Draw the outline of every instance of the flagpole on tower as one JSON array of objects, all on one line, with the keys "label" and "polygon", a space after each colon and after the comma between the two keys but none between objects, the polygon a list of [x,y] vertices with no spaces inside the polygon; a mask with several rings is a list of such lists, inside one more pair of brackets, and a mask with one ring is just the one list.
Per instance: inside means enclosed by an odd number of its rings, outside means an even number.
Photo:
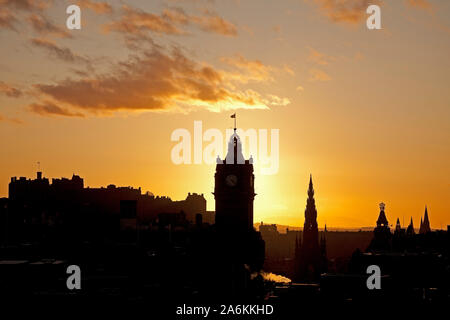
[{"label": "flagpole on tower", "polygon": [[236,114],[235,112],[232,116],[231,114],[231,118],[234,118],[234,131],[236,131],[236,127],[237,129],[236,124]]}]

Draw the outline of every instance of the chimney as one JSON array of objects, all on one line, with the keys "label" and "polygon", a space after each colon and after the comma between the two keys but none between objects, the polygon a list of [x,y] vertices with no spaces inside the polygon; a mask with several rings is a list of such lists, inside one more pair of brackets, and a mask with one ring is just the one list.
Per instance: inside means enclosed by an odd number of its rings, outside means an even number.
[{"label": "chimney", "polygon": [[37,174],[37,180],[41,180],[42,178],[42,172],[38,171]]}]

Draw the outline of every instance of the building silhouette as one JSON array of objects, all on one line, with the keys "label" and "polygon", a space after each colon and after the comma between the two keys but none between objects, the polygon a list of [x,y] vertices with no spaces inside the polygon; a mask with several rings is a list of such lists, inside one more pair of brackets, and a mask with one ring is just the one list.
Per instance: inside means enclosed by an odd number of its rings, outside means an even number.
[{"label": "building silhouette", "polygon": [[307,202],[305,212],[305,220],[303,230],[303,239],[297,238],[296,248],[295,265],[296,270],[295,279],[297,281],[316,281],[320,278],[320,274],[324,271],[326,264],[326,244],[325,235],[322,236],[319,245],[319,235],[317,221],[317,212],[315,204],[312,176],[310,177]]},{"label": "building silhouette", "polygon": [[369,246],[368,251],[377,251],[390,250],[391,246],[392,236],[387,218],[385,212],[385,206],[384,202],[379,204],[380,212],[376,224],[374,231],[374,237]]},{"label": "building silhouette", "polygon": [[[373,232],[373,238],[365,253],[356,249],[349,264],[350,276],[355,279],[362,276],[365,281],[367,274],[367,268],[372,265],[378,266],[381,271],[381,289],[376,293],[367,289],[365,282],[352,288],[352,295],[354,300],[358,299],[363,303],[367,303],[379,305],[386,305],[392,302],[396,305],[408,303],[420,307],[429,307],[434,304],[448,304],[449,272],[449,233],[443,230],[430,231],[417,234],[415,232],[412,217],[406,231],[402,228],[398,218],[393,235],[390,231],[383,202],[380,206],[380,212],[376,227]],[[422,220],[422,229],[426,219],[429,223],[428,214]]]},{"label": "building silhouette", "polygon": [[405,229],[402,229],[399,218],[397,218],[396,225],[394,233],[400,233],[403,231],[401,230],[405,231],[403,230]]},{"label": "building silhouette", "polygon": [[328,270],[327,248],[327,229],[326,224],[325,224],[323,232],[321,233],[320,240],[320,244],[321,262],[320,269],[321,273],[323,272],[327,272]]},{"label": "building silhouette", "polygon": [[[229,141],[226,158],[217,160],[214,192],[217,216],[214,223],[214,212],[206,211],[206,201],[202,194],[188,193],[186,199],[179,201],[142,192],[140,188],[110,186],[98,188],[85,187],[83,178],[74,174],[71,178],[47,179],[39,171],[35,179],[12,177],[9,186],[9,199],[0,199],[0,298],[12,297],[26,304],[30,301],[72,304],[79,301],[83,304],[98,303],[99,299],[108,304],[131,301],[161,309],[163,313],[189,301],[205,303],[272,303],[288,319],[299,310],[299,301],[307,305],[329,306],[336,302],[352,307],[360,304],[365,306],[416,303],[426,305],[437,302],[448,302],[450,229],[431,231],[427,207],[421,222],[420,233],[415,233],[412,217],[406,231],[398,219],[392,233],[382,202],[374,231],[328,231],[326,224],[322,232],[318,230],[313,181],[310,175],[303,230],[277,231],[277,225],[261,223],[257,233],[253,226],[254,178],[252,159],[243,158],[241,141],[235,130]],[[82,266],[84,291],[80,295],[67,291],[65,286],[66,266],[74,264]],[[367,290],[367,267],[376,264],[382,269],[382,290]],[[293,282],[273,283],[264,276],[270,272],[289,277]]]},{"label": "building silhouette", "polygon": [[425,234],[431,232],[430,224],[428,214],[427,206],[425,206],[425,211],[423,220],[423,222],[421,217],[421,220],[419,232],[419,234]]},{"label": "building silhouette", "polygon": [[414,236],[415,234],[414,226],[413,224],[413,220],[411,216],[410,223],[407,228],[406,231],[406,235],[410,237]]},{"label": "building silhouette", "polygon": [[170,198],[165,196],[155,196],[150,192],[142,193],[141,188],[123,187],[117,187],[112,184],[105,187],[95,188],[85,187],[83,179],[75,174],[70,178],[52,179],[50,183],[48,178],[43,177],[42,172],[38,172],[36,178],[32,179],[12,177],[9,184],[8,217],[9,240],[21,241],[25,239],[32,240],[41,237],[48,228],[61,230],[63,236],[72,233],[86,238],[110,235],[124,229],[135,229],[139,226],[160,225],[175,223],[183,224],[187,223],[195,224],[197,214],[202,215],[202,222],[214,224],[213,214],[206,212],[206,200],[203,194],[189,193],[184,200],[174,201]]},{"label": "building silhouette", "polygon": [[242,144],[240,138],[237,134],[235,127],[233,135],[231,135],[228,145],[228,151],[224,161],[218,157],[216,166],[214,195],[216,207],[216,225],[218,229],[232,229],[236,231],[243,232],[253,230],[253,203],[255,195],[254,188],[253,159],[245,160],[242,151]]},{"label": "building silhouette", "polygon": [[[257,271],[262,268],[264,261],[264,242],[261,237],[261,234],[254,229],[253,222],[253,203],[255,196],[254,188],[253,159],[245,159],[242,152],[242,143],[234,127],[234,132],[231,136],[228,145],[227,155],[223,160],[218,156],[216,165],[214,194],[215,200],[215,226],[218,233],[219,240],[218,249],[232,264],[233,269],[240,268],[245,265],[249,266],[251,270]],[[235,275],[232,277],[239,277],[239,275]]]}]

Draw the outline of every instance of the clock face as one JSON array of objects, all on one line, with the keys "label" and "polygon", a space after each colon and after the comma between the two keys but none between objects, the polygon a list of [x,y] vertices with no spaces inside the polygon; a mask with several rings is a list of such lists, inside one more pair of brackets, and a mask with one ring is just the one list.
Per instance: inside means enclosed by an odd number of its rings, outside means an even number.
[{"label": "clock face", "polygon": [[237,176],[236,176],[232,174],[230,175],[228,175],[225,180],[227,185],[231,187],[237,186],[236,185],[238,180]]}]

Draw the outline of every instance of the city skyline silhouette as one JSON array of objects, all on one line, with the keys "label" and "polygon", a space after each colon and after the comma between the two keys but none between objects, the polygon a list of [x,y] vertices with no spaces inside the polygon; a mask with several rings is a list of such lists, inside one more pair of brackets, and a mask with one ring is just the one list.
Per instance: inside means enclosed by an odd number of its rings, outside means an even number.
[{"label": "city skyline silhouette", "polygon": [[296,1],[126,0],[80,0],[74,1],[0,0],[0,184],[0,305],[34,312],[34,317],[73,310],[144,310],[143,314],[156,319],[208,318],[213,319],[295,319],[310,311],[318,315],[328,310],[335,317],[356,314],[356,310],[378,312],[432,310],[450,303],[450,89],[450,1],[438,0],[300,0]]},{"label": "city skyline silhouette", "polygon": [[194,136],[194,121],[203,121],[204,128],[224,131],[233,125],[231,114],[238,113],[238,126],[243,129],[280,129],[280,166],[276,175],[260,177],[257,193],[265,195],[255,202],[255,220],[294,226],[301,225],[303,206],[306,200],[303,184],[312,172],[320,190],[316,201],[322,210],[317,224],[353,228],[373,225],[369,215],[381,201],[386,202],[393,216],[419,222],[426,204],[430,209],[432,229],[449,225],[450,200],[447,194],[449,176],[449,94],[445,84],[449,82],[446,57],[450,51],[447,35],[450,5],[444,1],[382,1],[382,30],[367,30],[367,6],[348,0],[341,6],[319,0],[262,4],[254,0],[243,3],[206,1],[166,4],[164,0],[149,2],[128,0],[125,6],[111,1],[80,1],[82,27],[78,30],[66,29],[66,3],[54,2],[45,5],[38,0],[27,0],[28,5],[19,6],[4,0],[5,23],[0,26],[0,32],[5,45],[0,54],[0,133],[3,138],[0,144],[0,197],[7,197],[10,176],[34,176],[38,160],[46,175],[52,177],[72,176],[73,171],[84,177],[90,186],[129,185],[177,199],[185,198],[185,185],[171,182],[183,176],[193,190],[204,193],[210,210],[214,210],[213,183],[207,174],[212,165],[175,165],[170,158],[174,144],[170,134],[183,127]]}]

